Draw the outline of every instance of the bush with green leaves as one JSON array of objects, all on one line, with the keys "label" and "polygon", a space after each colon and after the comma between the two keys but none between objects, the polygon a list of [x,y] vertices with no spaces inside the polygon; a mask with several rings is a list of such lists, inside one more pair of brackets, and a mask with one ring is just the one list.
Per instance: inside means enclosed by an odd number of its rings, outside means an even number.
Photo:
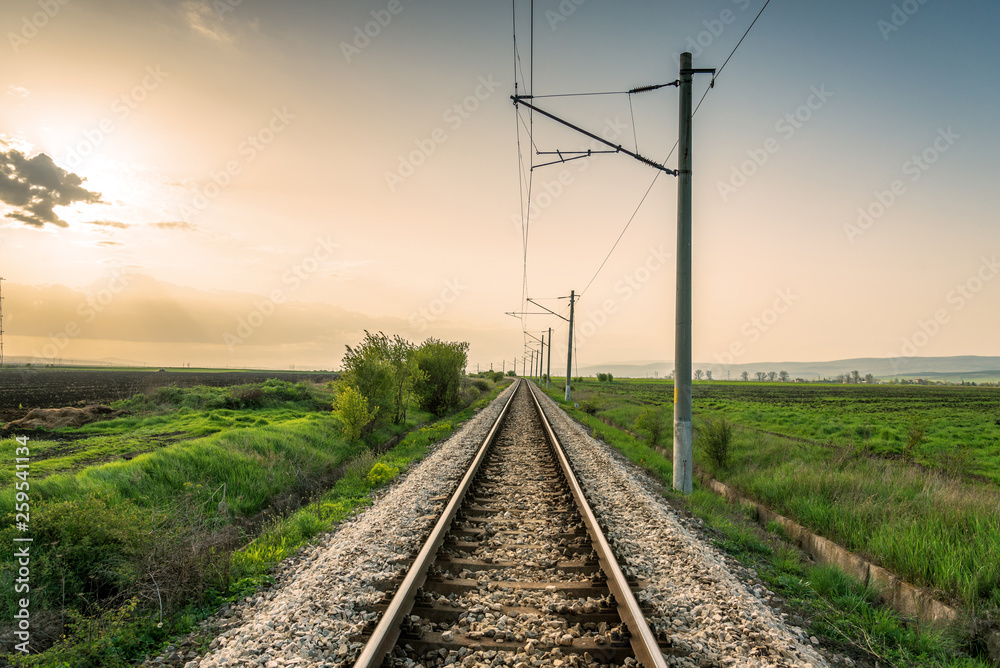
[{"label": "bush with green leaves", "polygon": [[655,407],[646,407],[636,419],[635,424],[636,429],[647,434],[652,445],[657,445],[662,437],[663,429],[663,421],[660,411]]},{"label": "bush with green leaves", "polygon": [[368,473],[366,477],[367,482],[374,488],[392,480],[399,475],[399,469],[383,462],[376,462]]},{"label": "bush with green leaves", "polygon": [[380,410],[379,406],[370,409],[368,399],[355,387],[351,385],[342,385],[337,396],[335,407],[335,411],[341,421],[344,435],[348,440],[355,441],[365,434]]},{"label": "bush with green leaves", "polygon": [[444,415],[459,405],[460,381],[467,362],[468,342],[445,342],[429,337],[415,352],[416,363],[421,373],[414,387],[421,409],[440,415]]}]

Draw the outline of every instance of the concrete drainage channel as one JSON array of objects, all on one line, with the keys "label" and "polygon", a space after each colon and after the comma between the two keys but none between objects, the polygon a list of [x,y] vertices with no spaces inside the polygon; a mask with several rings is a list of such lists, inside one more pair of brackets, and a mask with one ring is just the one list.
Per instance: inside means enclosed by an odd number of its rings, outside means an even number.
[{"label": "concrete drainage channel", "polygon": [[[891,572],[868,561],[856,554],[825,538],[816,534],[790,519],[774,512],[757,502],[742,495],[722,482],[713,478],[702,481],[707,487],[730,502],[751,506],[755,509],[757,522],[766,527],[771,521],[780,524],[792,542],[818,562],[836,566],[862,583],[874,585],[880,590],[883,602],[904,616],[932,626],[955,626],[970,629],[968,621],[961,611],[935,598],[933,591],[907,583]],[[982,638],[993,664],[1000,667],[1000,631],[988,631]]]}]

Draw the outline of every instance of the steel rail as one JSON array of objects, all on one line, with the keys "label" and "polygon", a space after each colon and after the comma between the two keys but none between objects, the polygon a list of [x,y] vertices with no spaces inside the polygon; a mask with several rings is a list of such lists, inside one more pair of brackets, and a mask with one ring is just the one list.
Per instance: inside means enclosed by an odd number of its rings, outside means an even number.
[{"label": "steel rail", "polygon": [[354,668],[376,668],[380,666],[386,654],[396,644],[404,617],[411,612],[417,591],[425,582],[430,565],[434,562],[437,551],[442,544],[454,518],[508,412],[522,379],[518,380],[500,414],[480,447],[459,485],[416,558],[369,640],[354,664]]},{"label": "steel rail", "polygon": [[667,664],[654,636],[645,619],[638,602],[635,598],[607,540],[604,535],[557,437],[543,411],[534,386],[529,382],[528,387],[542,423],[565,476],[598,556],[599,562],[607,578],[608,586],[615,597],[619,614],[631,633],[630,642],[637,658],[644,668],[666,668]]}]

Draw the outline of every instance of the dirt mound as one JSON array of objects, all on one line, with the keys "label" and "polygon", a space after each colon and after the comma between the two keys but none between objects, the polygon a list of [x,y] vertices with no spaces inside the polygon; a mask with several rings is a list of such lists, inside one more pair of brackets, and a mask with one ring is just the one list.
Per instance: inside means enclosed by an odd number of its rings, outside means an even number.
[{"label": "dirt mound", "polygon": [[18,428],[40,428],[48,430],[65,427],[78,427],[93,421],[114,418],[122,413],[104,405],[92,405],[83,407],[39,408],[30,410],[25,417],[4,424],[3,429]]}]

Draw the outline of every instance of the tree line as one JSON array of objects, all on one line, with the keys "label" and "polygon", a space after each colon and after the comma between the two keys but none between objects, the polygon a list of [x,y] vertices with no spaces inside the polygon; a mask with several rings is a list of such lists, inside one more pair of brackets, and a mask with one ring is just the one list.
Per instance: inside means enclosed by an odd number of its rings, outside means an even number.
[{"label": "tree line", "polygon": [[420,409],[439,415],[447,414],[459,405],[461,379],[467,363],[468,342],[445,342],[431,337],[418,346],[396,334],[391,337],[381,332],[373,334],[365,330],[365,339],[355,347],[348,346],[343,359],[334,407],[342,422],[346,438],[355,440],[387,422],[399,424],[405,421],[408,409],[414,400]]}]

